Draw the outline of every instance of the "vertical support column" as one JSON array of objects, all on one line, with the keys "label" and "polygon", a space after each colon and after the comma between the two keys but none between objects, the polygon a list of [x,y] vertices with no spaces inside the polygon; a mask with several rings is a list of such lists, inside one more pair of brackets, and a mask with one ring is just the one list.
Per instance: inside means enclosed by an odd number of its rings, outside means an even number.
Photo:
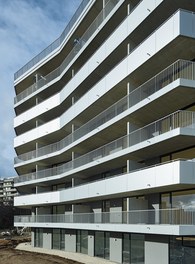
[{"label": "vertical support column", "polygon": [[73,123],[72,125],[71,131],[72,135],[72,142],[74,142],[74,135],[75,125]]},{"label": "vertical support column", "polygon": [[74,77],[75,73],[74,69],[72,69],[72,79]]},{"label": "vertical support column", "polygon": [[131,49],[130,43],[128,43],[127,46],[127,57],[130,53]]},{"label": "vertical support column", "polygon": [[39,153],[38,154],[38,149],[39,145],[37,141],[35,144],[35,156],[38,157]]},{"label": "vertical support column", "polygon": [[127,147],[126,145],[127,149],[130,145],[130,138],[129,134],[130,130],[129,127],[130,125],[128,121],[127,124]]},{"label": "vertical support column", "polygon": [[102,0],[102,4],[103,8],[102,11],[103,9],[103,21],[105,18],[105,7],[106,3],[105,0]]},{"label": "vertical support column", "polygon": [[38,178],[37,175],[38,171],[38,167],[37,163],[35,167],[36,179]]},{"label": "vertical support column", "polygon": [[127,6],[127,16],[130,14],[131,10],[131,6],[130,2]]},{"label": "vertical support column", "polygon": [[130,95],[130,84],[128,81],[127,86],[127,108],[131,107],[130,106],[129,93]]},{"label": "vertical support column", "polygon": [[39,76],[37,72],[35,75],[35,82],[37,83],[39,79]]},{"label": "vertical support column", "polygon": [[[130,140],[129,136],[130,130],[130,124],[131,123],[127,122],[127,147],[131,146],[130,145]],[[130,88],[130,85],[128,81],[127,86],[127,110],[130,106],[129,98],[129,94],[130,90],[129,92]]]},{"label": "vertical support column", "polygon": [[75,180],[76,179],[72,178],[72,187],[76,186],[75,185]]},{"label": "vertical support column", "polygon": [[127,173],[131,172],[130,171],[130,162],[131,161],[127,160]]},{"label": "vertical support column", "polygon": [[39,102],[39,98],[37,96],[35,99],[35,103],[37,106]]}]

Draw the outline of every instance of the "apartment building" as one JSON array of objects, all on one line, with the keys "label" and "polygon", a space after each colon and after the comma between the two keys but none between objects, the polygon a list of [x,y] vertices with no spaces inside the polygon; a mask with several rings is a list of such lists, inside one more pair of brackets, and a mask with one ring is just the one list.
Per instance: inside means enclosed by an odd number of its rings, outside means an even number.
[{"label": "apartment building", "polygon": [[15,206],[31,209],[31,215],[25,216],[19,215],[15,217],[15,226],[27,226],[32,228],[32,246],[76,252],[107,259],[117,263],[148,264],[192,264],[195,260],[195,101],[195,6],[194,0],[84,0],[59,38],[34,58],[16,73],[14,82],[16,95],[14,103],[15,114],[14,125],[16,134],[14,145],[17,155],[15,159],[15,169],[19,176],[15,178],[15,185],[22,194],[15,198]]},{"label": "apartment building", "polygon": [[5,206],[13,206],[14,198],[17,194],[18,195],[17,189],[14,186],[14,179],[15,178],[12,177],[8,178],[0,179],[0,206],[4,205]]}]

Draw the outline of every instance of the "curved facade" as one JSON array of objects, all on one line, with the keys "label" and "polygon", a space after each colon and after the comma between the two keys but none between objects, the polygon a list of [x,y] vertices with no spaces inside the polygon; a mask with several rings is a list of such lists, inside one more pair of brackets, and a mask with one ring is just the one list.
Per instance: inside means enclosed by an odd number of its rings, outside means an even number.
[{"label": "curved facade", "polygon": [[32,214],[28,216],[15,216],[15,226],[28,226],[32,228],[32,246],[77,252],[107,259],[117,263],[161,264],[194,263],[195,259],[195,206],[195,44],[195,5],[189,0],[172,1],[168,0],[91,0],[82,2],[67,28],[51,47],[47,48],[16,73],[14,82],[16,94],[14,107],[15,111],[14,127],[16,134],[14,145],[17,155],[14,160],[16,172],[15,185],[22,194],[15,198],[15,206],[31,209]]}]

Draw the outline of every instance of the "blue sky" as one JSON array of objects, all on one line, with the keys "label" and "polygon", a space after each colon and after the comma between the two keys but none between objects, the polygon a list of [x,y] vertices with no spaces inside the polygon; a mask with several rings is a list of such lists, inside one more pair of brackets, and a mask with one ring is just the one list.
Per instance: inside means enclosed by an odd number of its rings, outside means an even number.
[{"label": "blue sky", "polygon": [[13,126],[13,119],[15,115],[13,108],[14,93],[13,80],[14,73],[18,70],[31,59],[45,48],[56,39],[58,38],[81,2],[81,0],[0,0],[0,72],[1,99],[0,108],[0,178],[16,176],[14,168],[13,160],[16,155],[13,148],[14,133]]}]

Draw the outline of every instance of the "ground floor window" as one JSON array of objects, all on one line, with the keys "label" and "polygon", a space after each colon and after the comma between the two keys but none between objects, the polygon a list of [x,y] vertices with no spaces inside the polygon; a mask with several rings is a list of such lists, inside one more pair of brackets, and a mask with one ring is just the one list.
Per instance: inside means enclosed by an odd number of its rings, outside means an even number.
[{"label": "ground floor window", "polygon": [[52,236],[52,248],[55,249],[61,250],[65,250],[65,230],[63,229],[53,229]]},{"label": "ground floor window", "polygon": [[43,247],[43,229],[41,228],[36,228],[35,231],[34,236],[35,234],[35,238],[34,243],[35,247]]},{"label": "ground floor window", "polygon": [[134,264],[140,263],[138,264],[144,264],[144,250],[145,236],[140,234],[123,234],[123,246],[122,255],[123,263],[125,264],[129,263]]},{"label": "ground floor window", "polygon": [[94,241],[95,245],[95,250],[94,255],[97,257],[108,259],[109,259],[110,255],[110,233],[108,232],[101,232],[97,231],[96,233],[95,231],[95,237]]},{"label": "ground floor window", "polygon": [[171,237],[170,240],[170,264],[181,264],[179,263],[186,264],[194,264],[195,262],[195,237]]},{"label": "ground floor window", "polygon": [[77,240],[76,244],[76,248],[77,252],[85,254],[88,254],[88,231],[82,230],[78,230],[77,233],[76,242]]}]

